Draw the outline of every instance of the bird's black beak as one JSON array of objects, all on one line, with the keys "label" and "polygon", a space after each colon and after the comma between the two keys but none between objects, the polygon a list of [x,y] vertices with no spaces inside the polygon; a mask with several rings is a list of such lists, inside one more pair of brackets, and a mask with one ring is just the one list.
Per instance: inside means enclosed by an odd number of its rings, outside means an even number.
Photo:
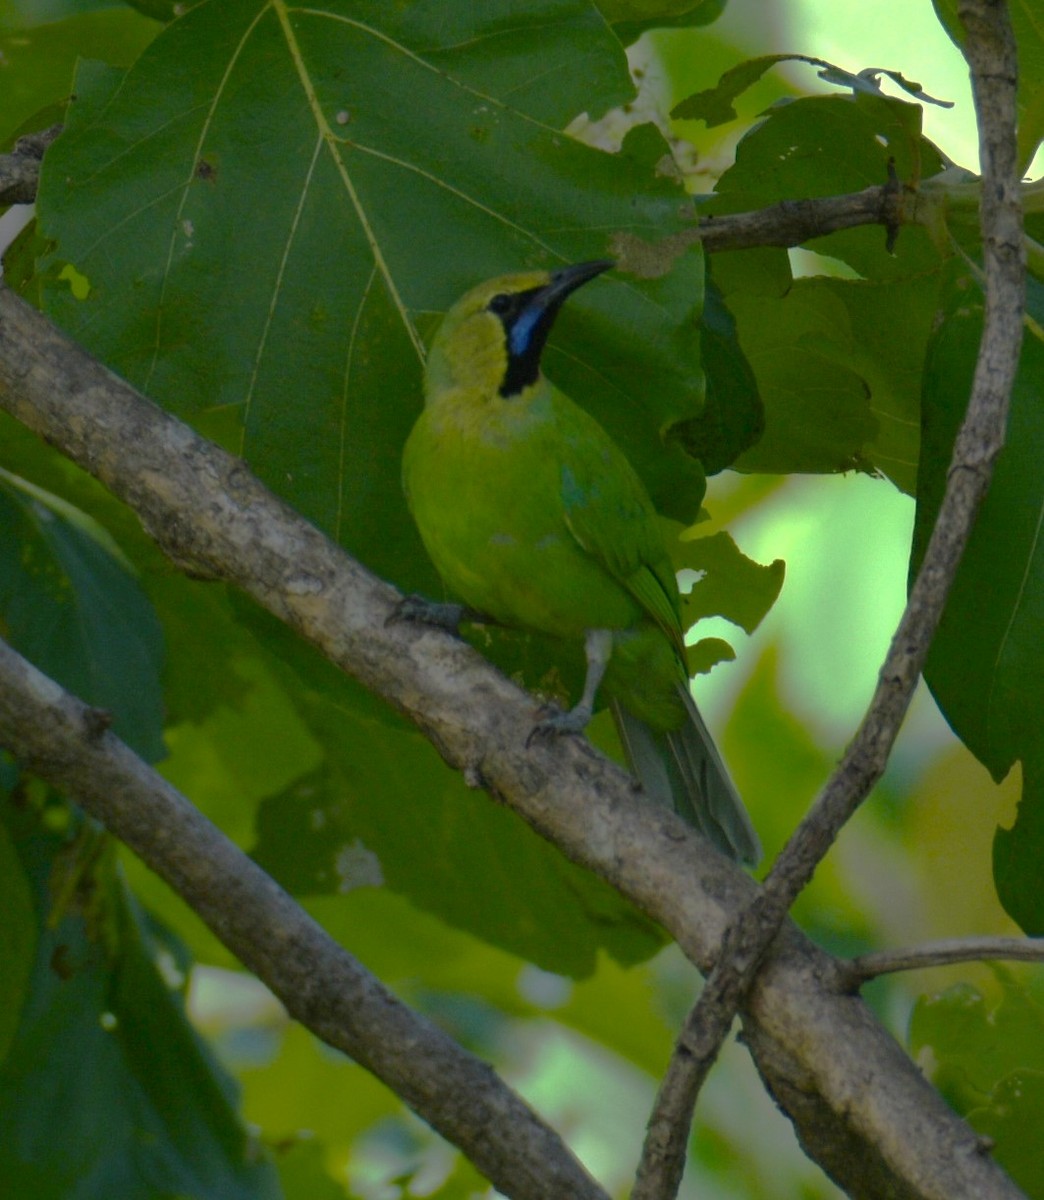
[{"label": "bird's black beak", "polygon": [[543,307],[556,310],[568,295],[587,282],[616,265],[615,260],[603,259],[579,263],[562,268],[552,273],[551,280],[541,291],[541,301]]},{"label": "bird's black beak", "polygon": [[507,369],[499,391],[500,395],[506,398],[516,395],[538,380],[542,352],[555,317],[567,297],[583,284],[616,264],[611,260],[596,260],[568,266],[552,273],[548,282],[528,291],[500,298],[508,303],[497,310],[506,332],[508,359]]}]

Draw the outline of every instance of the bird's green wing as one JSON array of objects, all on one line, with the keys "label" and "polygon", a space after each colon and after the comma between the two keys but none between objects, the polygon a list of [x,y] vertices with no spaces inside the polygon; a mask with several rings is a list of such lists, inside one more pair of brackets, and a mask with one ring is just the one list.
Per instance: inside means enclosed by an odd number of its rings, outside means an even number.
[{"label": "bird's green wing", "polygon": [[627,459],[597,424],[577,409],[576,427],[570,429],[561,463],[562,500],[566,525],[578,544],[628,590],[673,644],[684,662],[684,645],[680,621],[677,586],[654,508],[641,481]]}]

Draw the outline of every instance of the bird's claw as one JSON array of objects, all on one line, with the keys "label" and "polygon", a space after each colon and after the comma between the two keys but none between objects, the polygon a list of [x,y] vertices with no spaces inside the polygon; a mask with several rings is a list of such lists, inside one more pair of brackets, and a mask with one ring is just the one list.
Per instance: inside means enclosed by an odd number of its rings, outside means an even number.
[{"label": "bird's claw", "polygon": [[565,711],[554,705],[545,705],[538,712],[538,720],[529,733],[525,743],[527,750],[536,742],[550,741],[562,736],[579,736],[583,734],[591,718],[591,711],[581,704],[569,710]]}]

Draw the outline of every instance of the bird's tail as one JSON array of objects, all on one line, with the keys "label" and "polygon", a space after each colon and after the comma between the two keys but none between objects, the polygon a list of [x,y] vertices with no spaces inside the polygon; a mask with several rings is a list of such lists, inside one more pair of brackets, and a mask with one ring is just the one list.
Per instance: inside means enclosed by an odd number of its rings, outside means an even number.
[{"label": "bird's tail", "polygon": [[713,740],[687,688],[678,684],[689,718],[679,729],[663,733],[654,730],[613,701],[612,712],[631,769],[651,799],[672,808],[731,859],[753,866],[761,857],[760,842]]}]

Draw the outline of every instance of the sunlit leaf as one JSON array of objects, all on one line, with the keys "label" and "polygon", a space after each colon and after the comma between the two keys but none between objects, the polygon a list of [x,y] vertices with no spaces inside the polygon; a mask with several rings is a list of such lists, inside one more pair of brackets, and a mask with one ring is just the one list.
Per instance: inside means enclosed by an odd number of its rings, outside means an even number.
[{"label": "sunlit leaf", "polygon": [[702,573],[682,595],[683,624],[687,628],[706,616],[723,616],[751,634],[776,600],[783,583],[785,565],[781,559],[767,565],[758,564],[743,554],[729,534],[720,532],[710,536],[695,536],[672,543],[676,567]]}]

